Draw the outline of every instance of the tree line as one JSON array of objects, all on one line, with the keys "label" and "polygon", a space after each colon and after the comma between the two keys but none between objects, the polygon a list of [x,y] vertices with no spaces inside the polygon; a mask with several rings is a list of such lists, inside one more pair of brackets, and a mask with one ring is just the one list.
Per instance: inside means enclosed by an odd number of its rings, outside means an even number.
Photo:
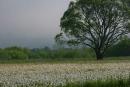
[{"label": "tree line", "polygon": [[[16,59],[20,60],[37,59],[53,59],[51,60],[56,59],[66,59],[70,60],[68,59],[81,58],[94,58],[96,55],[92,49],[90,48],[63,48],[51,49],[48,47],[43,48],[27,49],[29,48],[15,47],[16,46],[12,47],[4,48],[2,49],[1,47],[0,52],[0,58],[1,60],[5,59],[6,61],[6,59],[11,60]],[[129,38],[125,38],[122,40],[121,41],[110,48],[108,49],[105,55],[105,57],[112,57],[116,56],[114,57],[125,56],[130,56],[130,40]]]}]

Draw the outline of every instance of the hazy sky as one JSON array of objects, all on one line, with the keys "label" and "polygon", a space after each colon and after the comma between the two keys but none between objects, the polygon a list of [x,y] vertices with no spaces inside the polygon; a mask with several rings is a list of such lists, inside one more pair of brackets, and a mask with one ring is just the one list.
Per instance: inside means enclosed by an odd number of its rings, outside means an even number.
[{"label": "hazy sky", "polygon": [[54,44],[54,36],[59,32],[60,28],[59,26],[60,20],[64,12],[67,8],[70,0],[0,0],[0,47],[17,46],[29,47],[33,48],[40,47],[49,46]]}]

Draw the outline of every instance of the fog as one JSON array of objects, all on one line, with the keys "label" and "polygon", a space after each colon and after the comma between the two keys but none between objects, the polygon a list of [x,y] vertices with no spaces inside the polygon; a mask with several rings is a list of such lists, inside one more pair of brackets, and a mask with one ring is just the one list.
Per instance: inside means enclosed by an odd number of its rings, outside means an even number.
[{"label": "fog", "polygon": [[67,8],[69,3],[69,0],[0,0],[0,47],[19,46],[33,48],[38,48],[46,46],[48,46],[52,47],[54,44],[54,39],[55,35],[60,31],[59,23],[60,25],[60,19]]}]

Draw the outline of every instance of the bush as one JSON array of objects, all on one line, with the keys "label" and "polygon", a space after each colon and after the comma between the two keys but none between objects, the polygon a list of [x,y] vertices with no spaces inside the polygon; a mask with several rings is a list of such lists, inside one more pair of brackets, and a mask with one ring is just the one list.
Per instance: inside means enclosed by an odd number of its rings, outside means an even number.
[{"label": "bush", "polygon": [[10,59],[11,57],[9,54],[9,52],[5,50],[1,49],[0,52],[0,59]]},{"label": "bush", "polygon": [[10,50],[9,53],[9,54],[12,60],[13,59],[28,59],[28,55],[25,53],[21,51],[14,50]]}]

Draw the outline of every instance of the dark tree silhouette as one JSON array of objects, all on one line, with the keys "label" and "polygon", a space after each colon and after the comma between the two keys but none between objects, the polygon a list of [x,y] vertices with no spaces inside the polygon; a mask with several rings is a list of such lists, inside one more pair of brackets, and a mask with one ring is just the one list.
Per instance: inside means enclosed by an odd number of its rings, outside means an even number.
[{"label": "dark tree silhouette", "polygon": [[121,37],[122,37],[129,32],[127,25],[129,24],[129,9],[128,5],[125,0],[77,0],[76,2],[72,1],[69,6],[67,10],[61,19],[61,24],[60,22],[61,29],[61,33],[59,34],[55,37],[56,41],[65,43],[73,45],[84,45],[88,46],[94,50],[97,58],[97,60],[102,60],[107,49],[115,43],[119,41]]}]

